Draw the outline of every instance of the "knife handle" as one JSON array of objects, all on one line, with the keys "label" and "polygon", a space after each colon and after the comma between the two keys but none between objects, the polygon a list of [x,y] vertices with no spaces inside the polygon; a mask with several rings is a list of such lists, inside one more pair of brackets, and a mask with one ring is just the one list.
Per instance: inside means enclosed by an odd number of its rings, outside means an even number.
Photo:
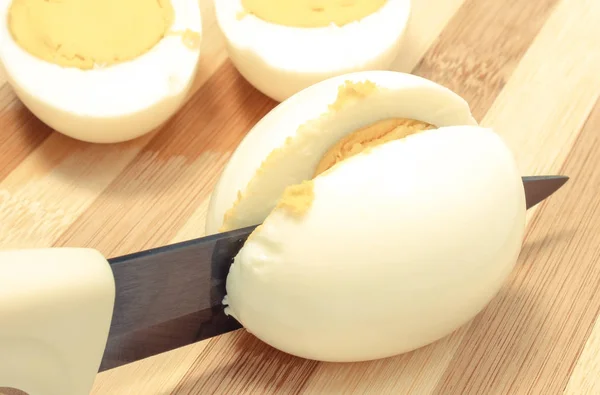
[{"label": "knife handle", "polygon": [[31,395],[82,395],[90,393],[106,344],[115,300],[115,286],[112,271],[106,259],[97,250],[80,248],[49,248],[40,249],[0,251],[0,387],[6,386],[19,389]]}]

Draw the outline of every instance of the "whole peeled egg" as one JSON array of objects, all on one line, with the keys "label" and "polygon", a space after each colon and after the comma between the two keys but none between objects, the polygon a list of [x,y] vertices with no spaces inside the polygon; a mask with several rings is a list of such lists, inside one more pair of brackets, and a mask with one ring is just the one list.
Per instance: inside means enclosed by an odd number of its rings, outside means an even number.
[{"label": "whole peeled egg", "polygon": [[493,130],[476,125],[466,102],[451,91],[424,78],[395,72],[369,71],[335,77],[309,87],[280,104],[256,124],[234,152],[214,190],[208,209],[207,232],[225,231],[259,223],[236,256],[226,279],[226,312],[236,318],[250,333],[279,350],[308,359],[344,362],[378,359],[413,350],[446,336],[476,316],[497,293],[514,266],[519,255],[525,227],[525,193],[519,171],[511,151]]},{"label": "whole peeled egg", "polygon": [[385,70],[390,68],[400,49],[410,14],[410,0],[328,0],[304,1],[257,0],[216,0],[215,7],[217,22],[225,38],[230,59],[246,80],[264,94],[277,101],[282,101],[301,90],[322,80],[346,73],[369,70]]},{"label": "whole peeled egg", "polygon": [[57,1],[35,0],[3,0],[0,6],[0,59],[8,81],[19,98],[34,115],[57,131],[79,140],[98,143],[114,143],[133,139],[149,132],[169,119],[183,104],[193,82],[199,59],[202,27],[198,1],[178,0],[71,0]]}]

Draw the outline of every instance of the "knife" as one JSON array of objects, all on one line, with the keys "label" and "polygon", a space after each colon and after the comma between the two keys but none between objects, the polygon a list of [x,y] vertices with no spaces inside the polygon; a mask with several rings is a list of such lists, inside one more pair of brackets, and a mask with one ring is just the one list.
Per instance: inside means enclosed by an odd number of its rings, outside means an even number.
[{"label": "knife", "polygon": [[[107,315],[106,329],[99,352],[102,357],[101,361],[96,360],[95,369],[102,371],[238,329],[242,326],[234,319],[224,314],[222,303],[225,292],[225,282],[231,263],[256,225],[244,228],[109,259],[111,287],[111,305]],[[554,193],[569,179],[565,176],[531,176],[523,178],[527,209],[536,205]],[[10,260],[19,259],[19,255],[0,252],[0,276],[9,268]],[[72,321],[84,332],[87,322],[75,316]],[[73,283],[74,274],[65,287],[83,287],[84,282]],[[3,293],[0,288],[0,319],[4,323],[2,304]],[[0,355],[5,355],[5,347],[0,340]],[[12,262],[10,268],[18,267],[23,262]],[[0,362],[0,388],[2,384],[2,362]],[[78,263],[70,269],[75,271],[82,265]],[[51,295],[64,289],[53,290]],[[0,324],[0,339],[2,339],[2,328]],[[34,258],[27,258],[34,265]],[[96,300],[91,292],[90,300]],[[11,295],[9,285],[8,300]],[[94,279],[102,277],[100,273]]]}]

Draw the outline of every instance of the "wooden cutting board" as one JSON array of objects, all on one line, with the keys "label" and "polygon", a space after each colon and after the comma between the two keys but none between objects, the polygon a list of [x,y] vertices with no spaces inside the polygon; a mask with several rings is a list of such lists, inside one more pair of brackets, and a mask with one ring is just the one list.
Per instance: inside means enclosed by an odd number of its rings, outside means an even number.
[{"label": "wooden cutting board", "polygon": [[[481,314],[455,333],[431,345],[405,355],[367,363],[347,364],[320,363],[295,358],[270,348],[242,330],[98,374],[93,394],[336,394],[340,393],[399,394],[600,394],[600,224],[600,2],[596,0],[415,0],[405,48],[396,62],[395,69],[420,75],[452,88],[469,102],[477,119],[503,136],[515,153],[524,174],[565,173],[573,178],[561,191],[529,213],[527,235],[517,267],[501,292]],[[216,25],[211,0],[201,0],[204,24],[202,59],[193,94],[185,107],[161,130],[131,142],[117,145],[96,145],[79,142],[53,132],[26,110],[0,75],[0,248],[60,246],[93,246],[108,257],[202,236],[208,196],[227,158],[248,130],[276,104],[248,85],[228,61],[223,39]]]}]

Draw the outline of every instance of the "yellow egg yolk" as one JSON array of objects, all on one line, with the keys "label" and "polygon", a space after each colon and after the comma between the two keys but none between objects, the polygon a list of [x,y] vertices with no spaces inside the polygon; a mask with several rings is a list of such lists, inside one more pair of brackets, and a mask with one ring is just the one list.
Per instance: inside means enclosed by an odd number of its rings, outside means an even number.
[{"label": "yellow egg yolk", "polygon": [[361,19],[376,12],[385,4],[387,0],[294,0],[290,1],[280,0],[242,0],[242,5],[247,13],[252,14],[265,21],[284,26],[308,28],[325,27],[333,24],[341,26]]},{"label": "yellow egg yolk", "polygon": [[338,87],[338,94],[336,100],[328,106],[328,111],[341,111],[343,108],[363,99],[378,91],[378,86],[372,82],[367,80],[368,81],[356,82],[346,81]]},{"label": "yellow egg yolk", "polygon": [[301,216],[309,209],[314,198],[314,193],[313,189],[314,185],[312,180],[304,180],[302,183],[290,186],[285,189],[282,196],[278,202],[276,208],[285,210],[293,215]]},{"label": "yellow egg yolk", "polygon": [[322,158],[315,171],[314,176],[321,174],[336,164],[350,157],[358,154],[368,149],[385,143],[393,140],[397,140],[418,132],[434,128],[434,126],[424,122],[408,119],[395,118],[383,120],[354,132],[346,136],[336,143]]},{"label": "yellow egg yolk", "polygon": [[[348,158],[390,141],[397,140],[422,131],[436,128],[425,122],[408,119],[394,118],[380,121],[355,131],[349,134],[337,142],[322,158],[316,169],[313,178]],[[300,184],[288,186],[276,206],[294,215],[299,216],[306,212],[310,207],[314,198],[313,181],[308,179]]]},{"label": "yellow egg yolk", "polygon": [[62,66],[90,69],[97,65],[109,65],[134,59],[148,51],[162,39],[170,28],[174,18],[174,10],[169,0],[13,0],[9,11],[8,22],[10,31],[17,44],[34,56]]}]

